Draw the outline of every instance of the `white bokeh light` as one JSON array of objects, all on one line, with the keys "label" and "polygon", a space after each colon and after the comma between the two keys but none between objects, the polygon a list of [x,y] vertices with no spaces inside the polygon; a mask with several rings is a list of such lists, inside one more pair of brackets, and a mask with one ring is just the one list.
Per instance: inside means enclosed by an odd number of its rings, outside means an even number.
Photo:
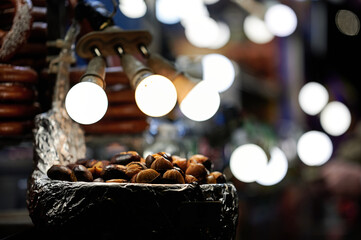
[{"label": "white bokeh light", "polygon": [[306,113],[310,115],[315,115],[319,113],[325,106],[329,100],[329,96],[327,91],[325,87],[322,85],[316,82],[309,82],[302,87],[299,93],[298,99],[301,109]]},{"label": "white bokeh light", "polygon": [[270,154],[271,157],[267,165],[264,169],[262,173],[256,181],[258,183],[265,186],[270,186],[274,185],[278,183],[286,176],[288,168],[288,162],[286,156],[282,150],[277,147],[275,147],[271,149]]},{"label": "white bokeh light", "polygon": [[231,37],[231,32],[228,25],[225,23],[221,22],[217,22],[218,28],[217,33],[218,31],[217,37],[210,42],[208,48],[213,49],[218,49],[224,47],[229,41]]},{"label": "white bokeh light", "polygon": [[302,162],[309,166],[318,166],[322,165],[328,161],[332,155],[333,149],[332,141],[330,139],[325,133],[317,131],[310,131],[303,134],[298,141],[297,146],[297,151],[298,155]]},{"label": "white bokeh light", "polygon": [[216,21],[211,18],[207,17],[203,16],[205,17],[199,17],[195,20],[185,25],[185,35],[188,41],[193,45],[200,48],[206,48],[212,46],[213,40],[218,38],[219,28],[219,27]]},{"label": "white bokeh light", "polygon": [[129,18],[139,18],[143,17],[146,13],[147,9],[147,5],[145,4],[144,0],[120,0],[119,3],[119,8],[124,15]]},{"label": "white bokeh light", "polygon": [[230,169],[233,175],[240,181],[248,183],[253,182],[260,178],[261,175],[267,165],[267,156],[263,150],[263,149],[258,146],[254,144],[245,144],[240,146],[233,151],[230,158]]},{"label": "white bokeh light", "polygon": [[271,41],[274,37],[274,36],[268,29],[264,21],[262,20],[256,16],[252,15],[248,15],[245,19],[243,25],[245,34],[250,41],[260,44],[264,44]]},{"label": "white bokeh light", "polygon": [[360,21],[357,15],[351,11],[350,10],[342,9],[337,12],[335,19],[336,25],[340,32],[341,32],[346,35],[350,36],[354,36],[358,35],[360,28]]},{"label": "white bokeh light", "polygon": [[73,86],[68,92],[65,101],[65,107],[69,116],[75,121],[81,124],[92,124],[100,120],[105,114],[107,110],[108,104],[108,100],[106,94],[103,89],[98,85],[94,83],[90,82],[80,82]]},{"label": "white bokeh light", "polygon": [[194,121],[204,121],[209,119],[214,116],[214,114],[218,111],[220,104],[220,97],[218,92],[211,86],[207,82],[201,81],[195,86],[193,88],[187,95],[180,104],[180,109],[183,114],[188,118]]},{"label": "white bokeh light", "polygon": [[181,19],[181,23],[186,29],[188,25],[191,25],[196,24],[198,20],[204,17],[209,17],[209,13],[207,8],[204,4],[202,0],[180,0],[177,6],[179,11],[179,15]]},{"label": "white bokeh light", "polygon": [[284,37],[291,35],[295,30],[297,26],[297,18],[295,12],[289,7],[283,4],[276,4],[267,9],[267,10],[265,14],[265,21],[266,25],[271,33],[275,35],[275,36]]},{"label": "white bokeh light", "polygon": [[204,3],[208,5],[211,5],[216,3],[220,1],[218,0],[203,0]]},{"label": "white bokeh light", "polygon": [[140,110],[149,116],[156,117],[160,117],[165,115],[169,113],[174,107],[176,103],[177,99],[177,94],[176,89],[172,82],[167,78],[160,75],[155,74],[148,77],[141,81],[138,85],[135,91],[135,97],[136,103]]},{"label": "white bokeh light", "polygon": [[157,0],[156,3],[156,18],[161,22],[165,24],[175,24],[181,21],[179,12],[180,11],[179,7],[181,3],[179,2],[182,0]]},{"label": "white bokeh light", "polygon": [[228,58],[223,55],[219,54],[210,54],[203,56],[202,60],[203,80],[208,82],[210,84],[219,92],[224,92],[233,84],[235,76],[235,71],[234,67],[232,63]]},{"label": "white bokeh light", "polygon": [[333,101],[333,102],[328,103],[321,113],[320,118],[321,125],[324,130],[329,134],[333,136],[339,136],[343,134],[349,129],[351,122],[351,114],[348,108],[342,103],[337,101]]}]

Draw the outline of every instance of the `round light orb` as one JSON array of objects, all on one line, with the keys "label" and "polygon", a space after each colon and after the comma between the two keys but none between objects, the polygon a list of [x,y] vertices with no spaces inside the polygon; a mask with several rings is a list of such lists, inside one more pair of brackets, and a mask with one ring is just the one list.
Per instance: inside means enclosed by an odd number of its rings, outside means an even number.
[{"label": "round light orb", "polygon": [[180,104],[180,109],[183,114],[188,118],[194,121],[205,121],[213,117],[218,110],[220,105],[220,96],[218,92],[210,85],[206,81],[202,81],[192,88],[192,89],[183,100]]},{"label": "round light orb", "polygon": [[204,4],[209,5],[215,4],[216,3],[220,1],[218,0],[203,0]]},{"label": "round light orb", "polygon": [[156,3],[156,9],[155,14],[156,12],[156,18],[161,22],[165,24],[175,24],[179,22],[180,22],[179,10],[180,0],[157,0]]},{"label": "round light orb", "polygon": [[209,13],[207,8],[204,4],[202,0],[178,0],[178,2],[176,6],[178,9],[178,13],[181,19],[181,23],[185,29],[188,25],[192,25],[197,24],[197,23],[201,18],[205,17],[209,17]]},{"label": "round light orb", "polygon": [[224,47],[229,41],[231,36],[231,32],[228,25],[225,23],[221,22],[217,22],[218,28],[218,34],[216,38],[212,40],[208,47],[208,48],[213,49],[218,49]]},{"label": "round light orb", "polygon": [[264,44],[270,42],[274,37],[274,36],[268,29],[264,21],[259,18],[256,16],[252,15],[248,15],[245,19],[243,25],[245,34],[249,40],[250,40],[255,43],[260,44]]},{"label": "round light orb", "polygon": [[348,108],[342,103],[337,101],[333,101],[333,102],[328,103],[321,113],[320,118],[321,125],[324,130],[329,134],[333,136],[339,136],[345,133],[349,128],[351,124],[351,114]]},{"label": "round light orb", "polygon": [[274,185],[278,183],[286,176],[288,169],[288,163],[287,158],[285,154],[280,148],[276,147],[275,147],[271,149],[270,154],[271,157],[267,165],[260,176],[256,181],[257,183],[262,185],[265,186],[270,186]]},{"label": "round light orb", "polygon": [[202,60],[203,80],[208,82],[210,84],[219,92],[223,92],[227,90],[233,84],[235,76],[235,71],[234,67],[232,63],[228,58],[223,55],[219,54],[208,54],[204,56],[203,55]]},{"label": "round light orb", "polygon": [[333,147],[332,142],[328,136],[325,133],[317,131],[310,131],[303,134],[298,141],[297,146],[297,152],[300,159],[303,163],[309,166],[318,166],[322,165],[328,161],[332,157]]},{"label": "round light orb", "polygon": [[213,40],[218,38],[219,31],[219,27],[216,21],[209,17],[206,16],[202,16],[195,19],[191,19],[194,21],[187,21],[185,22],[190,22],[185,24],[185,35],[187,39],[190,43],[196,47],[203,48],[208,48],[212,46],[213,42]]},{"label": "round light orb", "polygon": [[135,91],[135,97],[136,103],[140,110],[147,115],[153,117],[160,117],[165,115],[169,113],[174,107],[176,103],[177,99],[177,94],[176,89],[172,82],[167,78],[160,75],[155,74],[147,77],[138,84]]},{"label": "round light orb", "polygon": [[295,30],[297,26],[297,18],[295,12],[289,7],[283,4],[276,4],[267,9],[267,10],[265,14],[265,21],[266,25],[271,33],[276,36],[281,37],[285,37],[291,35]]},{"label": "round light orb", "polygon": [[65,101],[65,107],[68,114],[73,120],[81,124],[92,124],[100,120],[105,114],[107,110],[108,104],[108,100],[106,94],[103,89],[98,85],[94,83],[90,82],[80,82],[73,86],[68,92]]},{"label": "round light orb", "polygon": [[121,0],[119,3],[119,8],[120,10],[126,17],[134,19],[143,17],[146,13],[147,9],[147,5],[145,4],[144,0]]},{"label": "round light orb", "polygon": [[258,145],[252,144],[245,144],[240,146],[233,151],[230,158],[230,169],[233,175],[240,181],[248,183],[253,182],[259,179],[264,170],[267,165],[267,157],[265,152]]},{"label": "round light orb", "polygon": [[350,36],[354,36],[358,35],[360,28],[360,21],[356,14],[349,10],[342,9],[337,12],[335,19],[336,25],[340,32],[341,32],[346,35]]},{"label": "round light orb", "polygon": [[327,103],[329,99],[329,95],[325,87],[322,85],[316,82],[309,82],[302,87],[299,93],[298,99],[301,109],[306,113],[310,115],[315,115],[319,113],[325,106]]}]

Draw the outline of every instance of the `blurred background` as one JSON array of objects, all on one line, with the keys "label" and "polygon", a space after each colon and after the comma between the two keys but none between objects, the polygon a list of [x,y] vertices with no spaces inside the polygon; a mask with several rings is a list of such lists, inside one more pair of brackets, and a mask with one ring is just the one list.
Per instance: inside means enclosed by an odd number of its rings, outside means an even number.
[{"label": "blurred background", "polygon": [[[209,88],[195,93],[190,103],[183,102],[166,115],[158,118],[136,115],[137,120],[144,120],[144,127],[131,131],[126,127],[114,133],[102,132],[95,128],[85,127],[88,157],[107,159],[118,151],[135,150],[145,155],[149,152],[164,151],[185,157],[200,153],[210,157],[214,163],[216,170],[223,171],[227,178],[237,188],[239,199],[239,218],[236,239],[361,239],[361,174],[360,77],[361,40],[360,35],[361,0],[294,0],[272,1],[237,0],[120,0],[116,2],[116,12],[113,18],[115,24],[125,30],[148,30],[154,39],[148,49],[174,63],[177,69]],[[30,226],[31,222],[26,216],[27,212],[25,198],[28,178],[33,166],[32,132],[27,131],[15,136],[0,136],[0,237]],[[11,64],[29,65],[39,72],[37,101],[43,113],[50,109],[54,76],[47,74],[48,61],[60,51],[50,43],[63,37],[73,18],[76,1],[49,0],[45,1],[33,1],[34,6],[45,11],[46,17],[42,20],[47,26],[46,40],[42,43],[47,49],[43,64],[33,61],[21,63],[12,60]],[[76,62],[72,64],[73,74],[88,63],[76,55]],[[116,68],[121,64],[118,57],[108,57],[106,66]],[[113,116],[111,121],[133,122],[134,117]],[[102,0],[105,8],[112,13],[114,1]],[[191,106],[197,103],[204,103],[200,108],[205,111],[192,111]],[[115,84],[107,90],[114,93],[123,87]]]}]

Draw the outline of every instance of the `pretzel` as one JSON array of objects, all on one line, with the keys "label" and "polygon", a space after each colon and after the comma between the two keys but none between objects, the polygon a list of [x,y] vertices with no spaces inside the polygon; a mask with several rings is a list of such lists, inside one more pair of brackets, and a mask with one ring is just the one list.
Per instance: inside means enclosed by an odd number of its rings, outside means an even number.
[{"label": "pretzel", "polygon": [[115,119],[134,118],[145,118],[146,116],[137,106],[135,103],[130,103],[132,104],[125,104],[109,105],[107,111],[104,116],[105,119]]},{"label": "pretzel", "polygon": [[25,85],[10,83],[0,83],[0,102],[30,102],[34,101],[36,96],[35,92],[32,88],[24,86]]},{"label": "pretzel", "polygon": [[149,125],[146,119],[135,119],[133,120],[123,120],[109,121],[103,120],[91,125],[84,125],[82,126],[86,133],[91,134],[131,134],[140,133],[144,131],[148,128]]},{"label": "pretzel", "polygon": [[38,82],[38,76],[37,72],[29,67],[15,66],[7,64],[0,64],[0,82],[16,82],[25,83],[29,83],[33,84]]},{"label": "pretzel", "polygon": [[40,108],[38,104],[0,104],[0,119],[11,118],[33,118],[36,114],[40,112]]},{"label": "pretzel", "polygon": [[[15,8],[15,13],[12,21],[12,25],[9,31],[4,30],[0,30],[0,61],[6,61],[12,57],[16,52],[27,40],[30,33],[31,28],[33,20],[31,13],[32,9],[32,2],[29,0],[11,0],[11,6]],[[3,0],[0,4],[1,10],[5,9],[9,7],[9,0]]]},{"label": "pretzel", "polygon": [[129,88],[124,88],[126,89],[116,90],[118,91],[107,90],[106,88],[106,92],[108,99],[109,104],[126,103],[135,103],[135,92],[133,89]]},{"label": "pretzel", "polygon": [[1,121],[0,124],[0,136],[8,136],[21,135],[27,132],[30,133],[31,133],[31,129],[33,128],[33,121],[31,120],[27,120],[29,121],[11,121],[5,122]]}]

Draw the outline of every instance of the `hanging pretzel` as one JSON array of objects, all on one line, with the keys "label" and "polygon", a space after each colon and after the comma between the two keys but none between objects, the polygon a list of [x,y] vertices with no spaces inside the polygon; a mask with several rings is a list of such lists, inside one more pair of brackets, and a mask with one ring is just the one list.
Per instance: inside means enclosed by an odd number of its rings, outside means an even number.
[{"label": "hanging pretzel", "polygon": [[4,16],[13,14],[12,22],[10,30],[4,29],[6,30],[0,29],[0,61],[6,61],[12,57],[16,52],[27,40],[29,36],[33,20],[31,13],[32,7],[32,2],[29,0],[1,0],[0,7],[0,15]]}]

